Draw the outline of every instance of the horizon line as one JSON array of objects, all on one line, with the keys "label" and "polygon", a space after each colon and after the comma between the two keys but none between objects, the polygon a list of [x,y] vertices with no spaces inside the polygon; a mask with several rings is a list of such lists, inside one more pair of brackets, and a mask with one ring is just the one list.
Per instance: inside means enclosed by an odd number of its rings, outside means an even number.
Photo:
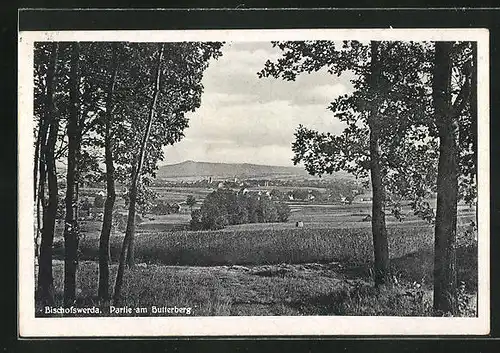
[{"label": "horizon line", "polygon": [[187,159],[181,162],[180,162],[164,164],[159,165],[159,167],[177,165],[189,162],[197,163],[218,164],[235,164],[244,165],[242,164],[251,165],[265,166],[274,167],[298,168],[301,169],[303,168],[297,165],[282,165],[268,164],[264,164],[245,162],[220,162],[202,161],[198,161],[190,159]]}]

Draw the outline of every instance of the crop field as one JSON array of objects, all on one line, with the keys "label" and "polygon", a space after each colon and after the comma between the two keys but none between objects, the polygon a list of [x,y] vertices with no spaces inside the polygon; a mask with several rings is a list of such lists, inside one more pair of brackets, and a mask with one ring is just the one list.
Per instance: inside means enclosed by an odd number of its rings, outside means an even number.
[{"label": "crop field", "polygon": [[[135,248],[136,268],[125,270],[124,305],[137,306],[160,305],[167,303],[192,307],[195,315],[403,315],[422,316],[431,315],[434,226],[414,216],[409,207],[405,206],[402,211],[408,216],[400,223],[391,214],[386,215],[392,271],[400,283],[393,290],[381,296],[373,291],[372,280],[373,247],[370,221],[363,220],[372,211],[369,202],[348,205],[316,204],[308,202],[290,202],[291,214],[288,222],[233,225],[217,231],[190,231],[188,227],[191,218],[189,212],[165,215],[145,215],[136,227]],[[97,263],[101,221],[84,221],[81,226],[83,236],[79,244],[78,305],[89,305],[96,302],[98,268]],[[459,209],[458,227],[459,245],[457,249],[458,281],[465,283],[464,297],[467,304],[463,316],[475,316],[475,297],[477,289],[477,247],[468,240],[462,241],[466,225],[475,217],[475,210],[461,205]],[[57,300],[62,301],[64,245],[62,234],[63,222],[59,222],[54,247],[54,274]],[[176,198],[180,201],[191,195],[202,201],[208,190],[187,188],[170,189],[164,188],[157,193],[170,203]],[[111,278],[114,278],[124,233],[114,229],[111,238]],[[303,222],[303,228],[296,227],[297,220]]]},{"label": "crop field", "polygon": [[[246,265],[289,263],[321,262],[340,261],[354,263],[363,263],[372,261],[372,242],[370,229],[364,228],[355,229],[339,228],[337,229],[280,229],[246,230],[242,231],[226,229],[218,231],[207,231],[203,232],[181,231],[137,234],[135,245],[136,258],[138,262],[152,263],[168,265],[185,265],[202,266],[239,264]],[[408,227],[403,228],[388,228],[392,257],[404,256],[408,253],[429,247],[433,240],[432,228]],[[98,260],[98,238],[83,240],[80,245],[81,258],[85,260]],[[117,259],[123,236],[114,236],[111,245],[111,254],[113,259]]]},{"label": "crop field", "polygon": [[198,201],[202,201],[207,195],[213,191],[209,189],[205,188],[172,187],[173,188],[165,187],[154,187],[150,188],[158,195],[158,198],[169,202],[174,202],[179,203],[185,201],[188,195],[194,196]]},{"label": "crop field", "polygon": [[[128,269],[125,275],[124,304],[132,307],[173,304],[191,308],[195,316],[254,315],[374,315],[425,316],[432,315],[433,232],[431,227],[388,227],[392,271],[399,281],[393,289],[380,296],[372,287],[371,272],[372,251],[370,230],[366,228],[306,229],[235,231],[230,229],[208,232],[174,232],[138,234],[136,240],[136,256],[138,264],[134,269]],[[98,240],[88,238],[81,243],[81,261],[78,279],[78,305],[86,306],[96,304]],[[458,281],[466,283],[466,290],[461,294],[467,304],[462,315],[475,317],[477,282],[477,247],[460,243],[457,252]],[[57,297],[60,302],[62,294],[63,261],[54,262],[54,271]],[[115,235],[112,239],[112,252],[111,277],[115,276],[119,249],[123,238]],[[61,259],[62,249],[56,247],[55,256]]]}]

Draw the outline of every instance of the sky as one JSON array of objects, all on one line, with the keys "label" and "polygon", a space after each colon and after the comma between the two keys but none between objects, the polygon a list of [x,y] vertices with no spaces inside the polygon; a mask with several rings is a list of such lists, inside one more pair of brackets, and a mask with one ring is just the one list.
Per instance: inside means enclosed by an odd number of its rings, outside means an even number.
[{"label": "sky", "polygon": [[162,164],[173,164],[189,160],[209,162],[236,163],[250,163],[270,165],[293,166],[291,145],[294,140],[294,131],[300,124],[323,132],[340,133],[343,129],[343,124],[339,122],[327,108],[332,100],[337,96],[351,92],[352,87],[347,76],[338,77],[321,70],[316,73],[299,75],[296,81],[291,82],[273,78],[258,78],[257,72],[261,70],[268,59],[273,61],[280,57],[280,50],[272,47],[271,42],[229,42],[222,47],[223,56],[217,60],[213,60],[205,71],[203,79],[204,91],[201,101],[201,106],[193,113],[189,113],[189,126],[182,141],[164,148],[165,158]]}]

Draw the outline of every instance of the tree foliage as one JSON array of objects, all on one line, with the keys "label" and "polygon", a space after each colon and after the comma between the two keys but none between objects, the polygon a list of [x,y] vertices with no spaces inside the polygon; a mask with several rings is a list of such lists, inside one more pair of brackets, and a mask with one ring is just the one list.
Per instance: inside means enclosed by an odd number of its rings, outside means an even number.
[{"label": "tree foliage", "polygon": [[[36,43],[34,55],[34,94],[35,144],[34,189],[38,218],[37,228],[42,230],[42,212],[46,233],[42,238],[46,266],[42,266],[42,291],[45,297],[50,297],[52,279],[51,268],[51,244],[54,234],[54,227],[49,225],[55,222],[58,201],[56,164],[67,158],[68,163],[67,204],[71,209],[66,215],[71,226],[66,233],[71,235],[71,249],[78,248],[78,188],[83,182],[108,181],[106,202],[110,217],[105,217],[105,223],[111,225],[113,204],[108,202],[112,198],[115,180],[130,187],[136,169],[139,175],[139,190],[144,188],[142,205],[147,209],[149,197],[147,187],[149,178],[154,177],[158,162],[163,158],[163,146],[180,141],[183,136],[183,131],[188,125],[187,113],[192,112],[200,106],[203,87],[201,80],[210,60],[220,56],[222,43],[208,42],[191,42],[163,43],[164,55],[158,62],[157,50],[160,46],[156,43],[63,42],[59,43]],[[137,157],[144,147],[144,168],[137,168]],[[149,114],[153,114],[149,135],[144,133]],[[72,270],[67,272],[76,272],[77,258],[68,259]],[[156,85],[159,98],[151,105]],[[74,296],[68,284],[68,304]],[[105,235],[101,244],[105,247],[108,242]],[[106,161],[106,170],[102,170],[102,161]],[[70,282],[74,282],[74,274],[70,274]],[[49,199],[45,193],[48,185]]]},{"label": "tree foliage", "polygon": [[137,199],[137,190],[142,184],[143,176],[155,176],[158,161],[163,159],[163,147],[179,141],[184,135],[183,131],[189,125],[186,113],[194,111],[200,106],[203,89],[202,80],[203,74],[211,59],[217,59],[221,54],[222,43],[214,42],[177,42],[175,43],[129,43],[126,47],[130,62],[124,85],[126,89],[117,90],[118,101],[122,103],[116,111],[123,117],[122,124],[128,127],[127,134],[119,139],[121,151],[116,158],[117,165],[131,177],[128,182],[130,193],[130,199],[127,226],[120,256],[120,261],[115,284],[114,303],[118,304],[121,298],[121,289],[124,270],[124,257],[126,251],[129,268],[134,265],[135,206]]},{"label": "tree foliage", "polygon": [[192,218],[190,224],[192,230],[212,230],[221,229],[228,225],[251,223],[259,223],[286,222],[290,214],[290,208],[285,202],[276,202],[265,196],[261,197],[246,195],[229,190],[221,189],[213,192],[207,196],[199,210],[193,210],[191,214]]},{"label": "tree foliage", "polygon": [[[369,171],[373,191],[372,214],[372,225],[375,259],[375,285],[384,284],[389,277],[387,234],[384,209],[388,197],[387,192],[393,188],[388,177],[391,172],[394,179],[406,179],[394,175],[406,170],[407,159],[402,154],[406,146],[414,145],[410,140],[418,140],[421,136],[416,128],[423,124],[427,118],[428,97],[426,87],[429,67],[427,57],[429,52],[427,44],[408,42],[371,42],[345,41],[338,43],[331,41],[306,41],[302,42],[274,42],[284,55],[275,62],[266,62],[264,69],[258,73],[259,77],[269,76],[294,81],[298,74],[324,70],[333,75],[350,74],[354,92],[333,99],[329,108],[337,118],[345,124],[345,128],[340,135],[312,130],[302,125],[298,127],[292,147],[294,164],[304,163],[306,170],[314,176],[344,170],[358,177],[367,177]],[[424,160],[429,168],[436,162]]]},{"label": "tree foliage", "polygon": [[192,209],[196,204],[196,198],[192,195],[188,195],[186,199],[186,203],[191,209],[192,211]]},{"label": "tree foliage", "polygon": [[[358,177],[367,177],[370,169],[369,136],[369,126],[370,106],[377,105],[377,125],[380,130],[381,160],[385,184],[389,192],[403,192],[409,196],[412,188],[427,188],[435,182],[431,175],[422,178],[415,169],[426,170],[435,175],[437,156],[432,147],[436,146],[435,138],[429,136],[429,122],[430,98],[428,89],[432,48],[431,44],[408,42],[380,42],[380,54],[381,68],[376,87],[371,87],[368,81],[370,56],[369,44],[352,41],[337,43],[329,41],[308,41],[304,42],[281,42],[273,44],[283,50],[283,57],[275,63],[268,61],[259,76],[267,76],[280,77],[287,80],[294,80],[299,73],[323,70],[338,76],[348,72],[352,77],[353,93],[331,98],[332,102],[328,108],[334,116],[345,124],[344,130],[340,135],[312,130],[300,124],[295,133],[295,141],[292,146],[295,164],[304,163],[306,170],[313,175],[329,174],[341,170],[349,172]],[[408,163],[425,150],[426,158],[420,158],[418,163]]]}]

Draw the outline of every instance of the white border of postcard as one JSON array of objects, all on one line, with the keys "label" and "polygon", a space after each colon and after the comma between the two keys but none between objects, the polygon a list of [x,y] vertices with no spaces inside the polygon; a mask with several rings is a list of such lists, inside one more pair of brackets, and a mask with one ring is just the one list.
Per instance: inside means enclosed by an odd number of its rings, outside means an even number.
[{"label": "white border of postcard", "polygon": [[[311,29],[307,30],[194,30],[172,31],[27,31],[19,33],[18,85],[18,182],[18,244],[19,258],[18,265],[19,333],[20,337],[143,336],[234,336],[315,335],[481,335],[490,333],[490,292],[489,237],[490,233],[489,144],[489,31],[485,29]],[[478,210],[478,317],[471,318],[421,317],[404,317],[286,316],[249,317],[157,317],[47,318],[35,318],[34,290],[35,286],[34,270],[32,181],[33,145],[32,141],[33,87],[33,45],[35,41],[129,41],[148,42],[199,41],[260,41],[283,40],[353,40],[478,41]]]}]

